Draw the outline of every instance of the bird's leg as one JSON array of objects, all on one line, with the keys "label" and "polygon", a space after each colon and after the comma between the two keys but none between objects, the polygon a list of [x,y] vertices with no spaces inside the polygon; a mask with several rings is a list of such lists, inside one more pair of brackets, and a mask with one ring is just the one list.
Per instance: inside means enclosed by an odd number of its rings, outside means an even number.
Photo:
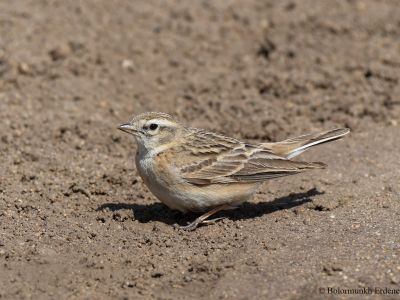
[{"label": "bird's leg", "polygon": [[203,221],[202,224],[213,224],[219,221],[220,220],[227,218],[225,217],[217,217],[219,218],[208,219]]},{"label": "bird's leg", "polygon": [[227,204],[223,204],[225,205],[218,206],[209,211],[210,212],[205,213],[197,218],[191,223],[186,226],[181,226],[180,228],[184,230],[190,231],[194,230],[202,223],[210,223],[215,222],[223,218],[217,218],[210,220],[205,220],[208,218],[212,215],[216,213],[229,207],[229,205]]}]

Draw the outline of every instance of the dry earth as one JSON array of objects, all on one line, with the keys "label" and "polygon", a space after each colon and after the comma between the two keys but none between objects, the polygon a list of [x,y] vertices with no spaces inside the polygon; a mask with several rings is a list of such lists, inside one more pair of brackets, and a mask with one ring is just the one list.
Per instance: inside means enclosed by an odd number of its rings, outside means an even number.
[{"label": "dry earth", "polygon": [[[278,299],[320,299],[328,287],[400,289],[400,167],[400,6],[397,0],[335,1],[292,0],[288,1],[98,1],[4,0],[0,5],[0,299]],[[245,140],[277,140],[311,131],[347,125],[353,133],[344,140],[311,151],[302,158],[323,161],[331,166],[327,169],[267,182],[251,201],[237,210],[221,213],[228,218],[214,225],[200,227],[196,232],[182,232],[171,225],[189,222],[195,215],[183,216],[166,208],[151,195],[137,175],[133,160],[136,145],[115,127],[129,119],[130,115],[149,110],[170,112],[192,126],[203,127]],[[370,298],[394,299],[400,295],[375,295]],[[361,297],[341,295],[345,299]]]}]

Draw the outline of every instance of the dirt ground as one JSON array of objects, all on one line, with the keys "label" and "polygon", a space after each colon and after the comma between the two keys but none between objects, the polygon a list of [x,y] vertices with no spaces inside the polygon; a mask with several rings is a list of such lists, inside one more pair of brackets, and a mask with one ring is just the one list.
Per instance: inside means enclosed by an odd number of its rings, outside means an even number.
[{"label": "dirt ground", "polygon": [[[381,288],[368,297],[390,299],[400,297],[390,292],[400,288],[400,130],[400,6],[397,0],[321,1],[306,0],[262,1],[107,1],[4,0],[0,5],[0,299],[318,299],[325,295],[347,299],[361,297],[356,295],[331,295],[329,288]],[[330,168],[267,182],[251,201],[233,211],[220,213],[225,219],[214,225],[200,227],[194,233],[174,229],[174,224],[184,225],[195,217],[171,211],[154,198],[137,175],[133,157],[137,147],[130,138],[115,128],[135,114],[146,111],[169,112],[191,126],[206,128],[249,141],[278,140],[308,132],[346,126],[352,128],[352,134],[345,139],[308,152],[301,159],[326,162]]]}]

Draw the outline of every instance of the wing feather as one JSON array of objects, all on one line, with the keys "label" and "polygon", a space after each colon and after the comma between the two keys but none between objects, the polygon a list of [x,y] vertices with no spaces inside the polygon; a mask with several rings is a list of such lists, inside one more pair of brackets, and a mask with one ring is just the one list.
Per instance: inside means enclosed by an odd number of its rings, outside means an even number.
[{"label": "wing feather", "polygon": [[191,168],[184,168],[181,170],[183,178],[189,182],[200,185],[204,184],[238,182],[259,182],[274,178],[295,174],[308,169],[323,168],[325,165],[321,163],[312,163],[293,161],[278,156],[265,149],[261,149],[250,145],[241,144],[240,146],[220,154],[212,162],[208,159],[206,164],[202,161],[197,161],[196,165],[192,165]]}]

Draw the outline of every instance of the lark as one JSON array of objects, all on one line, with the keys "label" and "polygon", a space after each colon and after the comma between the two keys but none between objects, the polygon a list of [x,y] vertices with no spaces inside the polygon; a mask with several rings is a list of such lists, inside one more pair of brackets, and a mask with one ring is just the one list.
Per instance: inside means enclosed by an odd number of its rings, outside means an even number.
[{"label": "lark", "polygon": [[184,213],[189,212],[204,212],[199,217],[186,226],[180,227],[186,230],[194,230],[200,223],[209,223],[217,220],[208,220],[210,216],[222,210],[235,208],[250,198],[265,180],[296,174],[309,170],[326,168],[326,164],[319,162],[308,162],[291,160],[311,147],[342,138],[351,131],[347,128],[339,128],[323,132],[307,134],[275,143],[246,143],[234,138],[202,129],[187,127],[168,114],[157,112],[148,112],[136,116],[128,123],[120,125],[119,129],[134,136],[137,143],[137,149],[135,161],[139,174],[150,191],[162,202],[170,208]]}]

